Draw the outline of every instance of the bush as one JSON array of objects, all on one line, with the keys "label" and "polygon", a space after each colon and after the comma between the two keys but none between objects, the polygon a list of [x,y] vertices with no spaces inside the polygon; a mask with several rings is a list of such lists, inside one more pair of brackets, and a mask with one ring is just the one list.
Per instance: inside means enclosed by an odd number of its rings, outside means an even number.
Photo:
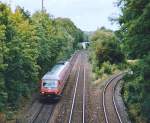
[{"label": "bush", "polygon": [[90,52],[90,59],[92,62],[93,68],[93,70],[94,68],[96,73],[101,75],[104,74],[111,74],[117,67],[114,65],[121,65],[117,68],[123,68],[123,62],[125,61],[125,57],[121,50],[119,42],[117,42],[116,38],[113,32],[109,30],[103,29],[98,29],[91,37],[91,42],[89,50]]},{"label": "bush", "polygon": [[143,113],[142,114],[145,118],[148,123],[150,120],[150,94],[144,101],[141,105],[142,105],[141,108],[143,109],[141,109]]},{"label": "bush", "polygon": [[102,74],[106,73],[104,74],[111,74],[112,72],[112,66],[109,62],[105,62],[101,65],[100,69],[100,73]]},{"label": "bush", "polygon": [[[126,104],[128,108],[131,119],[136,122],[140,122],[144,120],[146,122],[148,122],[150,119],[150,109],[149,105],[150,101],[150,93],[147,92],[150,92],[150,80],[149,76],[150,70],[150,55],[146,57],[145,57],[136,64],[131,66],[131,70],[133,71],[133,75],[126,75],[124,78],[125,81],[122,93],[123,93],[123,97]],[[139,108],[135,108],[137,107],[137,104]]]}]

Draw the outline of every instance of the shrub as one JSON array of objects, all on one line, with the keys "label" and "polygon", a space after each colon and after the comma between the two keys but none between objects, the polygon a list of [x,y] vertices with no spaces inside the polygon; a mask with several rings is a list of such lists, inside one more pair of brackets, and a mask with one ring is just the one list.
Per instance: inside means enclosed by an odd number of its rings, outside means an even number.
[{"label": "shrub", "polygon": [[[132,72],[133,70],[133,75],[126,75],[124,78],[125,81],[122,93],[123,93],[123,97],[126,104],[128,108],[131,119],[136,122],[140,122],[144,120],[146,122],[148,122],[150,119],[150,109],[149,105],[150,101],[150,94],[147,92],[150,92],[150,80],[149,76],[150,70],[150,56],[146,56],[148,57],[144,57],[144,59],[140,60],[136,64],[131,66]],[[138,104],[138,109],[137,107]]]}]

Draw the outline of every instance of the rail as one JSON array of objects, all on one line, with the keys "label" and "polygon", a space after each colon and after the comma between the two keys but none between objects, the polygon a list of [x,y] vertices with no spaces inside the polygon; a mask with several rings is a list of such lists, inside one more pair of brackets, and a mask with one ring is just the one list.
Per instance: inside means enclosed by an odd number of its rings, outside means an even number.
[{"label": "rail", "polygon": [[[119,74],[116,76],[110,79],[105,86],[103,90],[102,98],[103,100],[103,107],[105,119],[106,123],[109,123],[108,116],[106,109],[105,99],[105,95],[107,87],[117,78],[123,75],[122,73],[120,74]],[[123,123],[120,115],[115,101],[115,90],[117,83],[118,85],[119,79],[113,88],[113,105],[115,109],[115,111],[119,120],[120,123]]]},{"label": "rail", "polygon": [[71,109],[71,111],[69,117],[69,123],[71,123],[73,111],[75,102],[76,94],[79,81],[79,77],[80,67],[79,65],[79,70],[77,76],[76,82],[75,89],[74,93],[73,98]]}]

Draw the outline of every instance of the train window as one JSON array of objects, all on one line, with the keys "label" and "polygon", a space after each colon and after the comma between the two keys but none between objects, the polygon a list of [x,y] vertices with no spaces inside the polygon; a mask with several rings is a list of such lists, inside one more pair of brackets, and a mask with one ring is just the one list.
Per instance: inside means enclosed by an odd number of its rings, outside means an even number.
[{"label": "train window", "polygon": [[43,87],[50,89],[58,88],[57,87],[57,80],[47,80],[43,82]]}]

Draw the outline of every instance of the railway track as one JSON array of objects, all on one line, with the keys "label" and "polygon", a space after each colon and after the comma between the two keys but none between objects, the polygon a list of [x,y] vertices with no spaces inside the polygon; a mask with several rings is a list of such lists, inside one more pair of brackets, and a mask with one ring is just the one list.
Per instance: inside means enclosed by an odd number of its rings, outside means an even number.
[{"label": "railway track", "polygon": [[39,111],[36,117],[33,118],[31,122],[30,120],[30,123],[48,123],[54,108],[54,105],[46,104],[45,103]]},{"label": "railway track", "polygon": [[75,122],[73,123],[80,122],[85,123],[85,102],[86,104],[85,99],[85,66],[83,64],[83,60],[78,69],[77,77],[75,82],[75,86],[72,100],[71,109],[70,111],[68,123],[70,123]]},{"label": "railway track", "polygon": [[77,76],[79,76],[79,67],[81,63],[81,52],[80,52],[77,58],[74,66],[69,78],[68,79],[67,85],[66,85],[64,90],[62,99],[60,101],[56,107],[56,109],[54,113],[53,114],[52,119],[51,117],[50,123],[68,123],[69,116],[71,107],[72,100],[73,94],[73,92],[75,88],[76,84]]},{"label": "railway track", "polygon": [[83,83],[84,81],[83,90],[83,108],[82,119],[82,123],[85,123],[85,103],[86,99],[85,101],[85,95],[86,97],[85,92],[86,91],[85,88],[86,90],[85,85],[85,66],[84,68],[84,79]]},{"label": "railway track", "polygon": [[69,123],[71,123],[73,113],[75,102],[76,94],[79,80],[79,78],[80,66],[79,69],[77,76],[76,82],[75,89],[73,97],[71,109],[69,117]]},{"label": "railway track", "polygon": [[49,102],[45,103],[42,103],[37,100],[33,105],[31,108],[30,112],[28,112],[30,113],[26,115],[25,118],[17,122],[18,123],[48,123],[50,118],[52,114],[56,104],[54,102],[48,103]]},{"label": "railway track", "polygon": [[123,122],[119,113],[115,99],[115,89],[120,79],[121,80],[123,76],[122,72],[121,74],[119,74],[115,76],[109,80],[108,81],[103,90],[102,97],[102,102],[103,102],[102,104],[104,113],[105,121],[107,123],[123,123]]}]

